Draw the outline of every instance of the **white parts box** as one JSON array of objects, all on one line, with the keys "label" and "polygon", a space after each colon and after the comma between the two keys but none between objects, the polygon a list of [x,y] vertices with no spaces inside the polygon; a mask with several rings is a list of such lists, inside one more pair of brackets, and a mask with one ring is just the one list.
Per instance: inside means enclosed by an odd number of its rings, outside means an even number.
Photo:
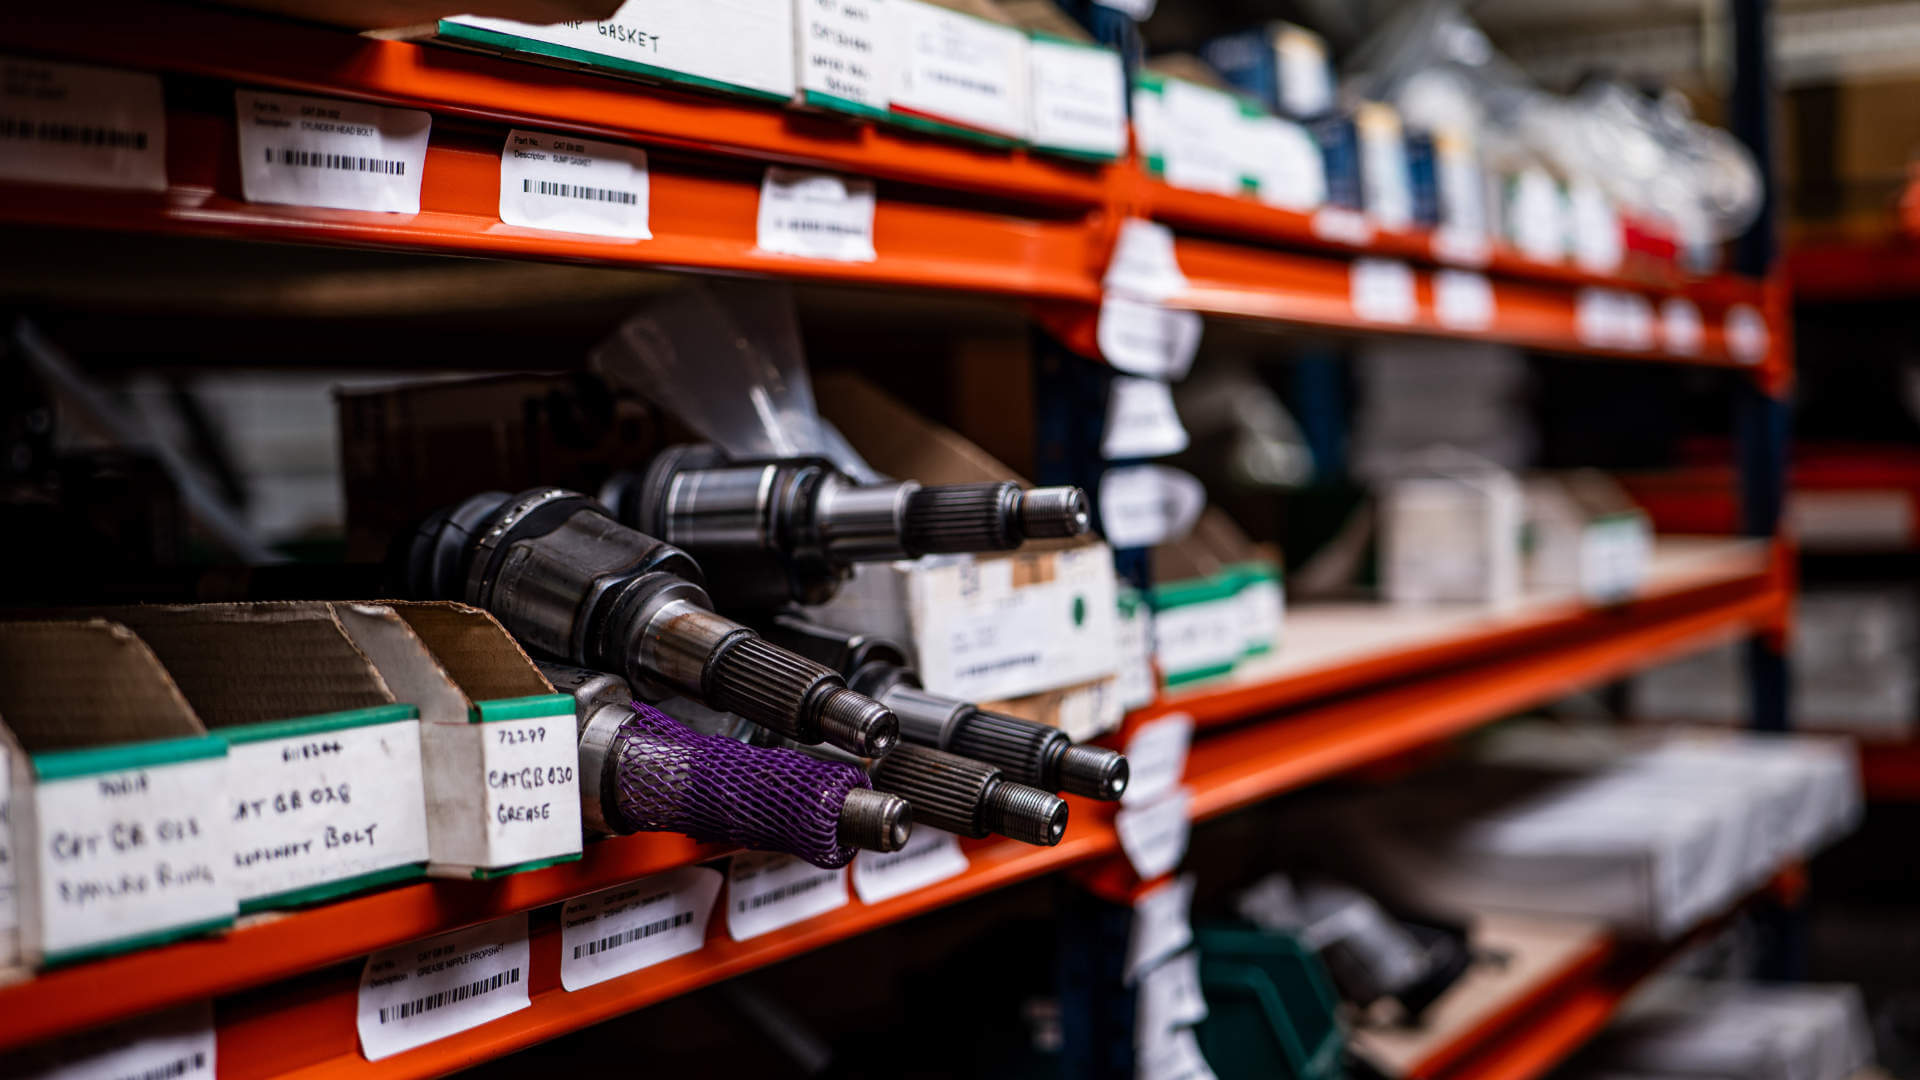
[{"label": "white parts box", "polygon": [[1850,1080],[1873,1063],[1873,1035],[1859,988],[1849,985],[1790,985],[1723,983],[1673,977],[1660,981],[1635,1000],[1582,1058],[1584,1067],[1573,1074],[1575,1080],[1604,1076],[1678,1077],[1755,1080]]},{"label": "white parts box", "polygon": [[894,57],[890,112],[895,121],[940,131],[1023,143],[1029,138],[1030,114],[1028,39],[1023,30],[921,0],[887,0],[887,18],[892,24]]},{"label": "white parts box", "polygon": [[151,650],[124,626],[99,620],[0,624],[0,742],[8,753],[13,859],[0,870],[13,888],[0,893],[16,902],[0,908],[0,960],[42,966],[122,951],[227,925],[236,914],[236,900],[224,867],[228,856],[223,793],[226,780],[226,743],[206,731]]},{"label": "white parts box", "polygon": [[1411,604],[1470,603],[1503,606],[1516,602],[1520,591],[1520,555],[1523,503],[1519,482],[1504,470],[1485,468],[1444,475],[1410,477],[1394,481],[1381,498],[1380,577],[1385,595],[1391,602]]}]

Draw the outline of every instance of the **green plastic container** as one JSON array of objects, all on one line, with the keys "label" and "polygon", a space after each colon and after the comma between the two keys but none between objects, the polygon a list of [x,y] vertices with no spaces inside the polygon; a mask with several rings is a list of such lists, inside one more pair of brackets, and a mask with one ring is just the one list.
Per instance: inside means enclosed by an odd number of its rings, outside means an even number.
[{"label": "green plastic container", "polygon": [[1336,1017],[1336,995],[1320,960],[1290,935],[1234,926],[1216,926],[1196,930],[1202,988],[1209,1014],[1194,1030],[1206,1060],[1220,1080],[1244,1078],[1290,1078],[1294,1080],[1341,1080],[1343,1035]]}]

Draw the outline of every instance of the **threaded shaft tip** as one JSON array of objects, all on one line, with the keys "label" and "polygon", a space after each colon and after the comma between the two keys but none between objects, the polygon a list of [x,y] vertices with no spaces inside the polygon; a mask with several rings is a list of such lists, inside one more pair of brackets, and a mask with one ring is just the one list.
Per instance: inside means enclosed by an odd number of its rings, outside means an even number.
[{"label": "threaded shaft tip", "polygon": [[1061,791],[1105,801],[1115,801],[1124,793],[1130,778],[1130,767],[1125,755],[1106,748],[1076,744],[1066,748],[1059,761],[1059,782]]},{"label": "threaded shaft tip", "polygon": [[984,820],[988,830],[1012,839],[1039,846],[1055,846],[1063,838],[1068,818],[1068,807],[1064,800],[1053,794],[1026,785],[1002,781],[988,794],[984,809]]},{"label": "threaded shaft tip", "polygon": [[899,739],[899,722],[893,711],[883,704],[858,692],[843,688],[831,691],[819,699],[814,723],[824,741],[849,752],[865,757],[881,757],[892,749]]},{"label": "threaded shaft tip", "polygon": [[1018,506],[1020,530],[1026,539],[1069,538],[1085,535],[1091,528],[1090,500],[1081,488],[1070,486],[1032,488],[1022,493]]},{"label": "threaded shaft tip", "polygon": [[842,842],[855,847],[884,853],[900,850],[910,837],[912,829],[911,804],[899,796],[866,788],[855,788],[848,791],[839,816],[839,836]]}]

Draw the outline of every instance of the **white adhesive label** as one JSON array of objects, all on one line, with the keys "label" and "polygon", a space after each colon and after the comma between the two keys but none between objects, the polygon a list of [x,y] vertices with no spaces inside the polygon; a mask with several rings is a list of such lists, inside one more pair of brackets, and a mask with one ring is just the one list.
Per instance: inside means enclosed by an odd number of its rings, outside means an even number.
[{"label": "white adhesive label", "polygon": [[1670,297],[1663,302],[1660,309],[1661,319],[1661,336],[1667,351],[1679,355],[1691,356],[1699,353],[1704,343],[1704,327],[1700,310],[1692,301],[1678,297]]},{"label": "white adhesive label", "polygon": [[461,931],[436,936],[370,954],[363,969],[358,996],[357,1026],[362,1052],[368,1060],[378,1060],[470,1029],[530,1006],[528,915],[521,913]]},{"label": "white adhesive label", "polygon": [[1103,289],[1140,301],[1160,301],[1172,298],[1186,291],[1188,283],[1178,264],[1172,230],[1163,225],[1141,219],[1129,219],[1122,222],[1103,282]]},{"label": "white adhesive label", "polygon": [[1200,983],[1197,951],[1189,949],[1144,972],[1138,980],[1136,1008],[1136,1044],[1144,1048],[1163,1040],[1177,1028],[1189,1026],[1205,1019],[1208,1013]]},{"label": "white adhesive label", "polygon": [[784,928],[846,905],[849,901],[846,868],[822,869],[792,856],[767,853],[748,853],[734,856],[730,863],[727,920],[729,935],[738,942]]},{"label": "white adhesive label", "polygon": [[1255,181],[1257,198],[1264,204],[1303,213],[1314,210],[1325,202],[1326,190],[1324,162],[1321,150],[1310,134],[1297,124],[1265,114],[1242,117],[1240,147],[1244,156],[1242,171]]},{"label": "white adhesive label", "polygon": [[918,0],[889,0],[890,17],[895,24],[898,60],[892,95],[893,110],[908,112],[1007,137],[1024,138],[1028,130],[1028,39],[1021,30]]},{"label": "white adhesive label", "polygon": [[227,759],[223,756],[37,782],[31,791],[37,926],[24,928],[27,941],[43,956],[55,956],[123,940],[229,919],[237,912],[234,891],[224,872],[230,856],[224,792],[229,780]]},{"label": "white adhesive label", "polygon": [[1746,304],[1735,304],[1729,308],[1725,317],[1724,331],[1729,353],[1737,362],[1750,365],[1757,364],[1764,359],[1770,345],[1770,336],[1764,316],[1753,306]]},{"label": "white adhesive label", "polygon": [[1318,238],[1326,241],[1354,246],[1365,246],[1372,242],[1374,235],[1374,225],[1361,213],[1344,207],[1327,206],[1317,211],[1311,221],[1312,232]]},{"label": "white adhesive label", "polygon": [[567,901],[561,914],[560,977],[564,990],[579,990],[699,950],[704,944],[708,924],[723,878],[719,870],[691,865]]},{"label": "white adhesive label", "polygon": [[1396,260],[1361,258],[1353,262],[1350,273],[1350,297],[1354,314],[1360,319],[1371,322],[1406,324],[1413,322],[1418,312],[1414,272],[1407,264]]},{"label": "white adhesive label", "polygon": [[887,66],[894,54],[888,32],[889,11],[886,0],[797,0],[798,77],[800,88],[810,96],[820,95],[869,110],[883,112],[888,108],[891,74]]},{"label": "white adhesive label", "polygon": [[0,57],[0,178],[58,185],[165,191],[166,122],[161,81],[154,75],[12,57]]},{"label": "white adhesive label", "polygon": [[604,21],[577,20],[538,25],[497,18],[461,15],[445,22],[578,51],[588,63],[596,54],[643,67],[643,73],[667,77],[684,75],[786,99],[795,92],[793,0],[728,0],[724,3],[661,3],[656,0],[627,0]]},{"label": "white adhesive label", "polygon": [[1131,983],[1147,970],[1192,945],[1193,935],[1190,920],[1190,910],[1196,879],[1191,873],[1142,892],[1133,904],[1133,917],[1128,940],[1125,970],[1126,981]]},{"label": "white adhesive label", "polygon": [[851,873],[854,889],[863,903],[875,904],[959,875],[967,870],[970,863],[953,834],[924,825],[916,825],[905,845],[896,852],[859,851],[855,856]]},{"label": "white adhesive label", "polygon": [[1160,457],[1180,452],[1188,446],[1188,435],[1180,421],[1169,385],[1157,380],[1118,375],[1111,382],[1101,452],[1108,460]]},{"label": "white adhesive label", "polygon": [[1122,803],[1133,804],[1146,802],[1178,786],[1184,776],[1185,766],[1194,726],[1191,717],[1184,713],[1175,713],[1140,725],[1130,737],[1125,751],[1130,767],[1130,782],[1122,797]]},{"label": "white adhesive label", "polygon": [[488,722],[478,725],[483,738],[482,761],[486,783],[485,829],[491,866],[499,867],[580,852],[582,833],[578,787],[578,758],[575,717],[570,713],[553,716]]},{"label": "white adhesive label", "polygon": [[1569,217],[1571,221],[1575,261],[1582,269],[1599,274],[1611,273],[1618,269],[1624,256],[1624,235],[1618,214],[1604,192],[1595,184],[1583,181],[1572,184],[1568,194]]},{"label": "white adhesive label", "polygon": [[1436,319],[1445,328],[1467,331],[1481,331],[1492,327],[1496,317],[1495,295],[1490,282],[1484,275],[1467,271],[1442,269],[1436,272],[1433,279]]},{"label": "white adhesive label", "polygon": [[1243,606],[1236,595],[1216,599],[1168,606],[1156,612],[1154,622],[1155,655],[1163,675],[1170,683],[1224,672],[1218,669],[1230,668],[1244,655],[1247,639]]},{"label": "white adhesive label", "polygon": [[228,806],[230,858],[222,869],[238,898],[245,902],[428,860],[428,848],[419,720],[408,719],[313,734],[229,743],[229,782],[223,793]]},{"label": "white adhesive label", "polygon": [[1603,604],[1623,602],[1637,594],[1648,570],[1652,551],[1652,535],[1646,519],[1637,513],[1594,521],[1582,531],[1579,546],[1579,571],[1581,592],[1589,602]]},{"label": "white adhesive label", "polygon": [[243,195],[248,202],[412,214],[420,211],[421,180],[431,124],[429,112],[324,98],[239,90],[235,92]]},{"label": "white adhesive label", "polygon": [[1101,477],[1099,501],[1102,527],[1107,542],[1114,548],[1150,547],[1182,538],[1190,531],[1205,505],[1205,491],[1200,481],[1181,470],[1159,465],[1137,465],[1107,470]]},{"label": "white adhesive label", "polygon": [[1096,340],[1103,358],[1116,368],[1136,375],[1175,381],[1185,377],[1196,355],[1204,323],[1198,312],[1163,308],[1157,303],[1136,301],[1111,293],[1103,298],[1096,328]]},{"label": "white adhesive label", "polygon": [[1491,246],[1484,231],[1443,224],[1431,234],[1431,250],[1435,261],[1457,266],[1474,267],[1484,266],[1490,260]]},{"label": "white adhesive label", "polygon": [[1194,1031],[1190,1028],[1181,1028],[1168,1033],[1162,1041],[1143,1047],[1136,1065],[1136,1080],[1218,1080],[1200,1050]]},{"label": "white adhesive label", "polygon": [[1653,348],[1656,325],[1652,303],[1644,296],[1619,290],[1595,287],[1582,289],[1576,296],[1575,323],[1576,339],[1585,345],[1631,351]]},{"label": "white adhesive label", "polygon": [[874,243],[875,189],[873,181],[843,178],[835,175],[769,166],[761,187],[757,218],[757,245],[762,252],[852,262],[871,262],[877,259]]},{"label": "white adhesive label", "polygon": [[22,1080],[214,1080],[216,1073],[216,1036],[211,1002],[199,1002],[72,1037],[28,1052],[19,1064],[44,1063],[23,1073],[8,1072]]},{"label": "white adhesive label", "polygon": [[1111,50],[1035,37],[1028,42],[1031,74],[1032,140],[1036,146],[1116,158],[1126,151],[1127,129],[1125,79],[1120,56]]},{"label": "white adhesive label", "polygon": [[639,148],[563,135],[515,129],[508,133],[501,160],[499,215],[509,225],[556,231],[629,239],[650,239],[648,170],[645,152]]},{"label": "white adhesive label", "polygon": [[[960,560],[916,568],[908,580],[908,615],[919,652],[919,670],[927,691],[973,701],[997,701],[1107,678],[1115,671],[1116,586],[1110,548],[1100,545],[1042,555]],[[1050,567],[1051,578],[1034,572]]]},{"label": "white adhesive label", "polygon": [[1138,877],[1148,880],[1170,872],[1179,865],[1187,849],[1190,825],[1190,795],[1185,788],[1177,788],[1143,804],[1126,804],[1115,816],[1115,826],[1121,848]]}]

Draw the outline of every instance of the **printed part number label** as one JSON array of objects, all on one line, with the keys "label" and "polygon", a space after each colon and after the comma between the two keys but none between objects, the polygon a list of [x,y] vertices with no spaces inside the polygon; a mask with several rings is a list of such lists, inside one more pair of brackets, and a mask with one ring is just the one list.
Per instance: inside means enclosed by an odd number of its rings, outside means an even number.
[{"label": "printed part number label", "polygon": [[1116,158],[1126,150],[1126,100],[1123,68],[1118,54],[1107,49],[1036,38],[1029,42],[1034,142],[1040,146]]},{"label": "printed part number label", "polygon": [[1126,980],[1130,982],[1165,959],[1189,947],[1193,940],[1190,918],[1190,908],[1195,886],[1195,875],[1187,874],[1143,892],[1134,902],[1125,966]]},{"label": "printed part number label", "polygon": [[419,721],[411,719],[302,736],[233,743],[229,749],[228,812],[231,858],[226,870],[238,898],[244,901],[428,860]]},{"label": "printed part number label", "polygon": [[40,1064],[23,1073],[8,1072],[25,1080],[214,1080],[216,1073],[216,1039],[211,1002],[199,1002],[62,1040],[50,1046],[29,1051],[20,1064]]},{"label": "printed part number label", "polygon": [[709,920],[723,878],[719,870],[696,866],[682,868],[567,901],[563,909],[560,960],[561,983],[568,992],[580,989],[701,949]]},{"label": "printed part number label", "polygon": [[249,202],[413,214],[420,211],[421,180],[432,117],[424,111],[314,97],[236,90],[236,102],[243,195]]},{"label": "printed part number label", "polygon": [[1188,435],[1181,423],[1168,385],[1156,380],[1118,375],[1111,382],[1101,453],[1108,460],[1160,457],[1180,452],[1188,446]]},{"label": "printed part number label", "polygon": [[954,834],[922,825],[915,827],[908,841],[899,851],[887,853],[863,850],[856,854],[852,867],[853,886],[861,901],[872,905],[965,873],[969,863]]},{"label": "printed part number label", "polygon": [[502,221],[515,226],[628,239],[650,239],[648,170],[645,152],[638,148],[562,135],[514,129],[508,135],[502,151],[499,213]]},{"label": "printed part number label", "polygon": [[1350,274],[1350,295],[1353,312],[1360,319],[1372,322],[1404,324],[1413,322],[1418,311],[1413,270],[1407,264],[1393,260],[1362,258],[1353,263]]},{"label": "printed part number label", "polygon": [[485,769],[486,791],[484,803],[490,865],[499,867],[580,852],[582,831],[578,787],[578,757],[575,718],[570,714],[491,722],[478,725],[482,733],[482,763]]},{"label": "printed part number label", "polygon": [[166,189],[165,160],[166,123],[161,82],[153,75],[0,56],[0,178],[48,184],[158,191]]},{"label": "printed part number label", "polygon": [[769,166],[764,177],[758,206],[757,245],[763,251],[779,254],[853,262],[872,262],[878,258],[874,244],[875,187],[872,181],[843,178],[835,175]]},{"label": "printed part number label", "polygon": [[1493,325],[1496,312],[1494,291],[1488,279],[1482,274],[1457,270],[1439,270],[1433,277],[1436,317],[1441,325],[1450,329],[1469,331],[1486,330]]},{"label": "printed part number label", "polygon": [[1170,872],[1178,866],[1187,848],[1190,826],[1190,796],[1186,788],[1179,788],[1143,803],[1125,805],[1115,816],[1115,826],[1121,848],[1140,878],[1148,880]]},{"label": "printed part number label", "polygon": [[378,1060],[475,1027],[529,1006],[528,972],[530,952],[527,914],[521,913],[465,930],[428,938],[369,955],[363,970],[358,997],[357,1024],[362,1051],[368,1060]]},{"label": "printed part number label", "polygon": [[1101,354],[1113,367],[1136,375],[1177,381],[1186,375],[1196,355],[1204,322],[1198,312],[1166,309],[1156,303],[1136,301],[1119,295],[1108,295],[1103,298],[1096,328],[1096,340]]},{"label": "printed part number label", "polygon": [[729,935],[738,942],[792,925],[849,903],[846,868],[822,869],[792,856],[766,853],[750,853],[734,856],[730,864],[727,918]]}]

